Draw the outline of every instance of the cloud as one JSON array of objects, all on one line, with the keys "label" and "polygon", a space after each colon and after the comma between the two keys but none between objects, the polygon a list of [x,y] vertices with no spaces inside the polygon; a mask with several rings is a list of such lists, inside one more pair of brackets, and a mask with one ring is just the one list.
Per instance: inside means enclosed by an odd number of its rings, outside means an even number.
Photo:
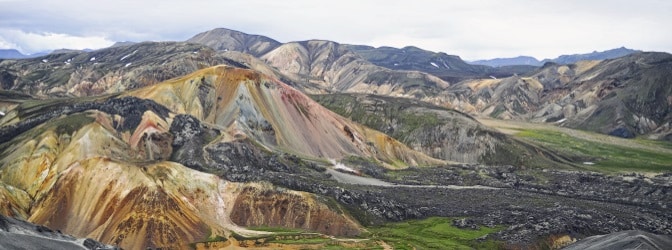
[{"label": "cloud", "polygon": [[32,33],[11,29],[0,29],[0,47],[5,48],[15,48],[23,53],[30,54],[49,50],[53,50],[65,48],[72,49],[97,49],[111,46],[114,42],[102,36],[74,36],[66,34],[50,33]]},{"label": "cloud", "polygon": [[[162,0],[132,1],[128,0],[108,1],[74,0],[70,1],[24,0],[7,1],[0,0],[0,29],[21,30],[25,33],[44,34],[53,33],[85,38],[95,37],[115,41],[142,41],[185,40],[198,33],[217,27],[223,27],[242,31],[247,33],[265,35],[283,42],[312,39],[324,39],[356,44],[404,46],[411,45],[435,51],[440,51],[470,59],[525,55],[532,55],[540,58],[557,56],[561,54],[589,52],[623,46],[645,50],[672,51],[672,33],[664,32],[672,21],[672,1],[656,0],[576,0],[554,1],[522,0],[486,0],[452,1],[426,0],[419,1],[383,0],[343,0],[335,2],[304,0],[271,1],[261,0],[210,0],[188,1]],[[7,42],[29,47],[4,36]]]}]

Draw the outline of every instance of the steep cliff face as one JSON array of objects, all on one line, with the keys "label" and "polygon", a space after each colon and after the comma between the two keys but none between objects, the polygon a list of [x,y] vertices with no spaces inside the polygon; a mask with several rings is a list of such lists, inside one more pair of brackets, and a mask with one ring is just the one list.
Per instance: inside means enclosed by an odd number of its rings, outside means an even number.
[{"label": "steep cliff face", "polygon": [[278,190],[268,186],[260,185],[256,186],[249,186],[243,189],[237,196],[231,212],[231,218],[234,223],[244,226],[264,226],[294,228],[298,228],[325,233],[331,235],[354,236],[360,234],[360,227],[353,221],[343,220],[341,215],[322,203],[317,202],[312,194],[300,192],[294,192]]}]

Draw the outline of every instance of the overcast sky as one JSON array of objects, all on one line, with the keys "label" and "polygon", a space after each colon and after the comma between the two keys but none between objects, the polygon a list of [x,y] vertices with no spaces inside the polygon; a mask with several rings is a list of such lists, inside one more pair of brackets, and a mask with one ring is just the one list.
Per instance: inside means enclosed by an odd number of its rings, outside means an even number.
[{"label": "overcast sky", "polygon": [[0,0],[0,48],[15,48],[26,54],[62,48],[80,49],[108,47],[116,41],[183,41],[200,32],[219,27],[229,28],[247,33],[264,35],[282,42],[313,39],[325,39],[343,43],[401,47],[412,45],[425,49],[458,55],[467,60],[525,55],[535,56],[539,59],[556,57],[562,54],[583,53],[606,50],[622,46],[649,51],[672,51],[672,1],[666,0],[472,0],[453,1],[409,0],[405,1],[387,0],[343,0],[335,1],[301,0],[288,1],[272,0],[262,1],[258,0],[128,1],[124,0],[108,1],[84,0],[59,1],[45,0]]}]

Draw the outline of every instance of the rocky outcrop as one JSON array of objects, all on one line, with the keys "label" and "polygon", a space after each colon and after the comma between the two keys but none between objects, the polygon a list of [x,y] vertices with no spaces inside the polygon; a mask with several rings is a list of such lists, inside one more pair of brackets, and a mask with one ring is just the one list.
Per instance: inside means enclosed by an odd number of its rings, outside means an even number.
[{"label": "rocky outcrop", "polygon": [[55,231],[49,228],[6,216],[0,214],[0,249],[6,250],[19,249],[86,249],[90,250],[105,249],[119,249],[119,248],[101,243],[90,238],[84,239],[79,239],[72,236],[63,234],[59,231]]},{"label": "rocky outcrop", "polygon": [[17,109],[13,110],[14,114],[12,114],[3,120],[4,126],[0,128],[0,143],[5,142],[18,135],[26,131],[55,118],[65,115],[69,115],[82,112],[88,110],[99,110],[111,115],[118,115],[122,118],[114,121],[113,127],[120,132],[134,130],[142,122],[145,112],[150,111],[164,120],[167,116],[169,111],[164,107],[152,101],[130,97],[123,98],[114,98],[106,99],[102,98],[97,101],[77,101],[70,103],[63,103],[55,105],[48,101],[43,102],[30,108],[39,110],[39,112],[28,112],[22,111],[28,107],[21,106]]}]

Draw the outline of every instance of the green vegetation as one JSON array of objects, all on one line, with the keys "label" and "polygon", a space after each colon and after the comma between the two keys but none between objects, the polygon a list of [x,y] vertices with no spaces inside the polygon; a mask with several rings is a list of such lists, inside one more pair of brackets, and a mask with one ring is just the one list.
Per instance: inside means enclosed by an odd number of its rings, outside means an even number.
[{"label": "green vegetation", "polygon": [[311,97],[323,106],[340,115],[345,117],[374,129],[381,131],[398,140],[405,142],[414,131],[425,128],[432,128],[453,120],[449,118],[439,117],[436,112],[450,113],[454,111],[427,104],[416,103],[402,98],[393,98],[377,96],[367,96],[366,100],[360,100],[358,96],[346,94],[331,94],[329,95],[315,95]]},{"label": "green vegetation", "polygon": [[495,118],[496,118],[504,112],[506,111],[506,108],[502,105],[497,105],[493,111],[492,113],[491,111],[490,117]]},{"label": "green vegetation", "polygon": [[[537,129],[533,130],[523,130],[515,135],[560,152],[575,155],[587,162],[591,162],[595,165],[584,164],[585,167],[591,170],[605,172],[632,171],[647,171],[651,172],[672,171],[672,154],[659,150],[649,149],[650,147],[671,148],[672,144],[668,142],[657,141],[655,142],[642,139],[630,140],[633,144],[638,144],[643,147],[637,147],[633,145],[618,145],[614,143],[602,142],[575,137],[562,132],[547,130]],[[577,164],[582,164],[582,162],[577,162]]]},{"label": "green vegetation", "polygon": [[498,226],[493,228],[483,227],[476,230],[466,229],[462,229],[452,226],[452,218],[435,217],[422,220],[411,220],[403,222],[392,223],[376,228],[370,228],[371,236],[372,240],[382,240],[396,249],[474,249],[495,249],[500,248],[499,243],[491,240],[479,242],[476,239],[501,230],[504,228]]},{"label": "green vegetation", "polygon": [[658,147],[670,150],[672,150],[672,142],[659,140],[653,140],[642,138],[636,138],[635,141],[640,144],[654,147]]},{"label": "green vegetation", "polygon": [[453,218],[434,217],[421,220],[412,220],[394,223],[388,223],[381,226],[368,228],[369,232],[362,235],[363,239],[351,240],[340,240],[313,233],[305,233],[299,230],[283,228],[258,226],[249,228],[254,230],[274,232],[279,233],[269,237],[244,237],[234,233],[234,237],[239,240],[260,240],[264,238],[263,242],[291,245],[312,245],[317,246],[321,249],[384,249],[380,242],[390,245],[395,249],[498,249],[502,248],[501,242],[490,240],[477,240],[487,235],[503,230],[503,226],[489,227],[482,227],[478,229],[462,229],[452,226]]}]

